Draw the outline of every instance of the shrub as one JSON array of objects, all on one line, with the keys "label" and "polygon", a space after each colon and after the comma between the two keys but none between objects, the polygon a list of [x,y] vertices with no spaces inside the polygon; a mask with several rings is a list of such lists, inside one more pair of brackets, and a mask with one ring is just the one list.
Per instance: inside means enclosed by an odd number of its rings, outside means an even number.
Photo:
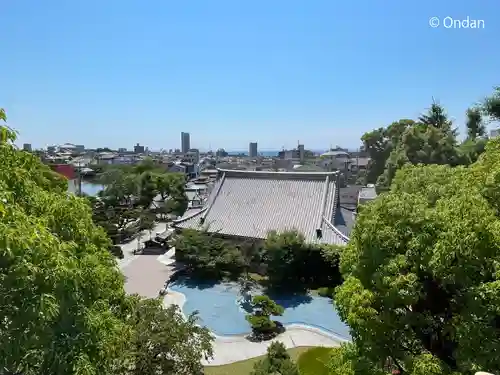
[{"label": "shrub", "polygon": [[315,288],[319,286],[329,286],[334,287],[340,284],[342,279],[339,270],[339,261],[340,247],[331,245],[315,245],[307,244],[301,234],[295,231],[281,233],[273,232],[269,232],[264,245],[264,255],[263,259],[267,267],[267,273],[269,277],[270,286],[274,288],[301,289],[299,288]]},{"label": "shrub", "polygon": [[318,294],[323,297],[333,298],[335,288],[331,287],[322,287],[317,290],[317,292]]},{"label": "shrub", "polygon": [[116,257],[120,259],[122,259],[124,258],[124,254],[122,248],[118,245],[113,245],[110,250],[111,253]]},{"label": "shrub", "polygon": [[263,360],[258,362],[254,365],[254,369],[251,375],[266,375],[270,374],[291,375],[299,375],[299,373],[296,364],[291,359],[283,343],[279,342],[273,342],[268,348],[266,358]]},{"label": "shrub", "polygon": [[216,237],[206,232],[191,230],[185,230],[177,237],[174,245],[176,249],[176,259],[184,263],[188,269],[197,275],[206,278],[221,278],[224,274],[237,275],[241,273],[246,263],[244,258],[240,251],[233,245],[229,242]]},{"label": "shrub", "polygon": [[270,319],[271,316],[280,316],[284,313],[284,308],[265,295],[253,296],[251,304],[253,311],[252,313],[246,315],[246,319],[251,325],[255,336],[259,338],[267,337],[264,338],[269,338],[277,333],[277,323]]}]

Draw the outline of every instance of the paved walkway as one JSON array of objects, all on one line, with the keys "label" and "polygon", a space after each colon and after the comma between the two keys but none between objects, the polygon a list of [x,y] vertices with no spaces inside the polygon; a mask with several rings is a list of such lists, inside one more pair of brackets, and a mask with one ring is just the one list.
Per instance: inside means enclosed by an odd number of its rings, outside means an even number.
[{"label": "paved walkway", "polygon": [[[118,260],[118,265],[120,269],[126,268],[129,264],[140,256],[139,254],[136,255],[132,253],[138,248],[138,242],[140,241],[141,244],[150,239],[150,235],[149,231],[145,230],[140,238],[136,238],[129,242],[124,244],[120,245],[124,254],[124,258]],[[151,235],[154,237],[157,233],[165,231],[167,227],[167,223],[157,223],[151,232]]]},{"label": "paved walkway", "polygon": [[[344,340],[319,329],[297,325],[290,325],[285,332],[271,341],[263,342],[250,342],[243,336],[214,336],[214,342],[213,346],[214,356],[211,360],[203,361],[204,366],[217,366],[236,362],[259,356],[264,355],[272,341],[281,341],[288,348],[304,346],[315,346],[338,347]],[[127,293],[137,293],[142,296],[150,298],[157,297],[159,291],[171,275],[175,268],[175,249],[171,249],[163,255],[133,255],[133,251],[137,246],[137,239],[122,246],[125,256],[120,265],[126,279],[125,289]],[[175,304],[182,308],[187,299],[183,294],[169,290],[164,299],[164,306]],[[152,233],[159,232],[165,229],[165,224],[160,224]],[[143,240],[149,239],[148,232]]]}]

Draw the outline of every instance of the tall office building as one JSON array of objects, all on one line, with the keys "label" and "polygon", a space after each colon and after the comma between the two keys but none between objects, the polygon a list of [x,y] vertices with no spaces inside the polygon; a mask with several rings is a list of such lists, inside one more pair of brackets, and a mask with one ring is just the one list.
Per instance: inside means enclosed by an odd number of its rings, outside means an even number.
[{"label": "tall office building", "polygon": [[137,154],[141,154],[145,152],[145,147],[141,145],[138,142],[134,147],[134,153]]},{"label": "tall office building", "polygon": [[303,144],[298,144],[298,147],[297,147],[299,155],[300,162],[303,162],[305,157],[305,149]]},{"label": "tall office building", "polygon": [[190,134],[185,132],[181,132],[181,150],[183,154],[185,154],[189,152],[190,148]]},{"label": "tall office building", "polygon": [[32,145],[29,143],[24,143],[23,146],[23,150],[29,152],[33,151],[32,150]]},{"label": "tall office building", "polygon": [[258,153],[258,146],[257,142],[250,142],[249,145],[249,157],[257,157]]}]

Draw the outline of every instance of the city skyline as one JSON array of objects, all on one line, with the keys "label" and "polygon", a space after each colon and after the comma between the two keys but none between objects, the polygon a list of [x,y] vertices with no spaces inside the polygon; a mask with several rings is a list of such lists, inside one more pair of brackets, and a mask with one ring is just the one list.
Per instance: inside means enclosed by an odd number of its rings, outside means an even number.
[{"label": "city skyline", "polygon": [[[363,133],[404,118],[416,118],[429,107],[434,97],[445,107],[463,135],[465,112],[470,104],[482,100],[498,82],[499,53],[492,48],[500,31],[500,2],[423,1],[414,3],[387,0],[383,7],[375,1],[360,7],[355,3],[339,3],[326,0],[237,3],[226,0],[208,4],[199,0],[189,4],[151,0],[146,6],[130,0],[121,1],[118,13],[116,3],[93,0],[84,3],[55,1],[49,3],[27,0],[20,2],[8,2],[2,7],[3,27],[10,32],[0,34],[3,56],[0,62],[0,107],[5,108],[10,126],[20,132],[18,144],[31,143],[35,149],[53,143],[75,142],[94,147],[104,144],[111,148],[130,147],[138,142],[154,149],[178,147],[179,131],[192,133],[192,145],[202,149],[221,147],[246,150],[250,140],[258,140],[259,149],[294,148],[298,139],[311,149],[321,149],[337,144],[350,148],[359,147]],[[435,16],[444,17],[484,19],[484,29],[431,28],[428,21]],[[491,51],[484,58],[475,54],[457,54],[471,44],[475,49]]]}]

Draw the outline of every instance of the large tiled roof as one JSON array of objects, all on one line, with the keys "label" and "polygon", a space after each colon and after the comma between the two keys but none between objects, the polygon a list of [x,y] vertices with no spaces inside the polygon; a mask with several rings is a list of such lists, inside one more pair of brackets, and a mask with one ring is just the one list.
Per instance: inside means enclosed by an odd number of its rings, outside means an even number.
[{"label": "large tiled roof", "polygon": [[175,228],[194,229],[206,229],[210,232],[216,232],[221,234],[254,238],[266,238],[268,232],[274,230],[281,232],[295,229],[302,233],[308,242],[339,244],[345,244],[349,239],[333,226],[337,201],[336,181],[337,172],[276,172],[219,170],[219,177],[203,209],[195,213],[188,212],[184,217],[174,222]]}]

